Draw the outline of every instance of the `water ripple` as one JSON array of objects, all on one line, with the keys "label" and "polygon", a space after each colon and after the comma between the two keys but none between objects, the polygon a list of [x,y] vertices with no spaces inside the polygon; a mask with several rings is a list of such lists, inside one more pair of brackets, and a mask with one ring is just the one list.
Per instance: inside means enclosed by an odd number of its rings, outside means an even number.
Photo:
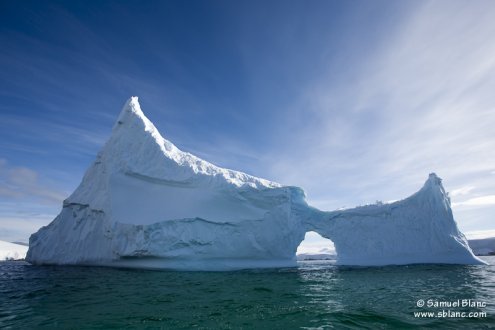
[{"label": "water ripple", "polygon": [[[195,327],[206,329],[231,328],[284,328],[325,329],[334,328],[363,329],[432,327],[455,328],[493,328],[495,324],[495,266],[424,265],[379,267],[337,267],[330,262],[302,262],[299,268],[229,272],[188,272],[152,271],[87,267],[40,267],[18,262],[0,262],[0,327],[25,328],[95,328],[188,328]],[[445,301],[468,299],[488,302],[486,307],[471,310],[488,312],[487,318],[415,318],[413,313],[424,310],[416,306],[417,299]],[[489,263],[495,264],[495,257],[490,257]]]}]

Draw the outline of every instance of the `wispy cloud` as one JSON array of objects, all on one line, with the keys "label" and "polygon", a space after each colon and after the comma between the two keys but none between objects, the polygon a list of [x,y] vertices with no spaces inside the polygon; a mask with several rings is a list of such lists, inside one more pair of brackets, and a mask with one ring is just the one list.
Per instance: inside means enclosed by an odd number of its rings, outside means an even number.
[{"label": "wispy cloud", "polygon": [[475,188],[476,187],[470,186],[465,186],[467,187],[463,187],[456,189],[455,189],[448,193],[451,197],[455,197],[460,196],[467,195],[472,192]]},{"label": "wispy cloud", "polygon": [[462,202],[455,203],[451,206],[456,207],[464,206],[483,207],[493,205],[495,205],[495,195],[489,195],[485,196],[475,197]]},{"label": "wispy cloud", "polygon": [[30,235],[36,231],[42,226],[47,225],[55,216],[62,204],[62,200],[67,197],[67,192],[61,190],[49,184],[34,170],[30,168],[21,166],[12,166],[4,159],[0,159],[0,240],[11,241],[20,241],[27,242]]},{"label": "wispy cloud", "polygon": [[[17,201],[29,199],[56,204],[63,194],[46,182],[47,173],[74,189],[88,164],[109,134],[114,119],[125,99],[137,93],[145,111],[166,137],[183,149],[196,153],[219,165],[242,170],[290,185],[302,186],[315,206],[326,209],[404,198],[420,188],[430,171],[435,171],[442,177],[455,205],[495,192],[495,158],[491,157],[495,146],[495,24],[493,17],[495,3],[455,1],[429,1],[389,2],[386,7],[318,2],[280,6],[269,2],[261,11],[258,3],[230,4],[203,14],[204,20],[188,20],[191,10],[171,3],[152,10],[128,3],[100,6],[90,15],[81,15],[78,6],[37,3],[47,14],[43,19],[32,9],[10,9],[22,19],[2,31],[0,95],[7,101],[0,104],[0,151],[14,164],[29,164],[23,167],[5,164],[1,171],[0,195]],[[493,206],[477,200],[455,210],[462,228],[490,228],[495,211]],[[146,19],[149,24],[133,24]],[[108,25],[108,16],[115,24]]]},{"label": "wispy cloud", "polygon": [[[388,200],[405,197],[419,188],[429,172],[435,171],[444,178],[447,186],[469,187],[476,181],[477,191],[495,190],[494,178],[489,175],[495,167],[495,158],[489,157],[495,149],[495,52],[495,22],[491,14],[495,9],[494,2],[478,2],[476,6],[463,1],[446,2],[418,2],[386,38],[386,42],[364,55],[362,59],[366,64],[347,70],[344,80],[340,80],[331,71],[323,75],[311,85],[307,86],[305,95],[296,104],[301,108],[300,115],[290,116],[299,120],[310,110],[311,126],[306,119],[304,125],[290,124],[298,129],[283,136],[288,147],[273,157],[272,166],[273,177],[283,182],[302,185],[315,200],[341,200],[333,205],[316,205],[336,208],[343,204],[370,202],[376,199]],[[492,211],[486,217],[485,226],[489,226]],[[470,192],[465,189],[455,191],[455,195]],[[458,221],[467,225],[470,220],[464,217]],[[485,203],[491,199],[482,199],[470,203]]]},{"label": "wispy cloud", "polygon": [[491,238],[495,237],[495,230],[483,230],[481,231],[474,231],[466,232],[465,234],[468,239],[478,239]]},{"label": "wispy cloud", "polygon": [[9,166],[5,159],[0,159],[0,181],[2,184],[0,188],[0,196],[13,199],[35,199],[40,202],[53,203],[60,205],[63,199],[67,197],[66,193],[45,185],[39,180],[38,173],[30,168],[24,167]]},{"label": "wispy cloud", "polygon": [[30,235],[36,232],[39,228],[48,224],[54,217],[53,215],[37,214],[27,214],[23,215],[19,214],[13,215],[6,215],[2,214],[0,217],[0,240],[11,242],[15,241],[27,243]]}]

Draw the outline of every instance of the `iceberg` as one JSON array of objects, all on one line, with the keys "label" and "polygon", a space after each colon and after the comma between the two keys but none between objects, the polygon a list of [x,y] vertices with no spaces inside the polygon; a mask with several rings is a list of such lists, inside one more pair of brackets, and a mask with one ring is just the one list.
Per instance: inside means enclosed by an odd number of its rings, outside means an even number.
[{"label": "iceberg", "polygon": [[288,267],[296,265],[296,251],[307,231],[315,231],[335,243],[338,265],[373,265],[429,263],[483,264],[481,260],[474,256],[464,236],[458,229],[453,217],[449,199],[438,177],[432,173],[421,190],[407,199],[390,204],[366,206],[340,211],[324,212],[308,205],[303,191],[300,187],[286,186],[240,172],[222,168],[181,150],[164,138],[142,111],[137,97],[131,97],[124,106],[112,130],[112,134],[85,174],[80,185],[64,202],[61,212],[50,224],[31,236],[26,260],[34,264],[68,264],[187,270],[223,270],[264,267]]},{"label": "iceberg", "polygon": [[25,258],[28,250],[28,247],[24,245],[2,241],[0,241],[0,261],[11,260],[21,260]]}]

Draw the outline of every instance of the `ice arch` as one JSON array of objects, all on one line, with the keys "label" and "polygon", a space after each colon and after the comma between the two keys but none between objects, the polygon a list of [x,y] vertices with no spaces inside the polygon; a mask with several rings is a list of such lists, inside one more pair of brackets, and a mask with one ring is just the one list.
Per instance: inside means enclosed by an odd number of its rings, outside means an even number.
[{"label": "ice arch", "polygon": [[408,198],[394,203],[370,205],[340,211],[325,212],[313,209],[313,216],[304,217],[303,221],[307,230],[312,230],[332,240],[338,253],[338,263],[349,265],[373,265],[427,263],[481,263],[479,259],[474,256],[464,236],[457,228],[450,206],[450,201],[441,183],[441,179],[434,174],[430,174],[429,178],[420,190]]},{"label": "ice arch", "polygon": [[329,254],[335,254],[335,250],[334,243],[329,239],[324,237],[313,231],[310,231],[305,233],[304,239],[299,245],[297,249],[297,254],[320,254],[324,253]]}]

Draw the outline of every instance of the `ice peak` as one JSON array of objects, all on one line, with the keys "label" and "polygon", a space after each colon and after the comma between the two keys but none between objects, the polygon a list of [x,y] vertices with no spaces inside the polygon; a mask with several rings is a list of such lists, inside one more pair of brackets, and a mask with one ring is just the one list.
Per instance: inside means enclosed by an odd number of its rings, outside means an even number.
[{"label": "ice peak", "polygon": [[438,186],[442,186],[442,179],[436,175],[437,174],[433,172],[431,173],[430,173],[428,178],[425,184],[425,185]]},{"label": "ice peak", "polygon": [[[145,131],[152,135],[156,141],[161,145],[163,138],[157,129],[154,125],[145,115],[141,109],[137,96],[133,96],[125,103],[121,111],[113,128],[113,134],[135,135],[135,133]],[[131,131],[136,131],[132,134]]]},{"label": "ice peak", "polygon": [[141,109],[137,96],[133,96],[125,103],[121,111],[113,128],[111,141],[120,141],[115,144],[113,142],[112,145],[128,149],[130,145],[139,145],[138,150],[148,150],[148,146],[152,149],[154,145],[158,145],[166,157],[175,159],[174,156],[178,151],[176,147],[170,142],[164,139],[158,130],[150,120],[145,115]]},{"label": "ice peak", "polygon": [[437,175],[437,174],[433,172],[429,174],[429,180],[435,180],[440,179]]},{"label": "ice peak", "polygon": [[122,109],[113,128],[114,130],[125,124],[129,123],[134,118],[141,119],[142,121],[147,120],[146,116],[144,114],[141,109],[137,96],[133,96],[127,100]]},{"label": "ice peak", "polygon": [[[149,173],[153,172],[152,176],[161,178],[172,179],[183,178],[183,180],[193,180],[196,175],[205,175],[223,179],[229,183],[239,187],[245,185],[253,187],[281,187],[277,183],[248,175],[244,173],[218,167],[189,153],[180,150],[174,144],[163,137],[158,130],[142,111],[137,97],[131,97],[124,105],[113,128],[112,135],[105,148],[105,152],[114,155],[112,159],[120,159],[125,158],[126,167],[132,167],[134,172],[141,174],[145,172]],[[172,165],[169,160],[173,161],[177,166]]]},{"label": "ice peak", "polygon": [[434,173],[430,173],[429,176],[421,190],[417,193],[420,193],[427,198],[431,198],[435,196],[441,200],[447,201],[450,205],[450,201],[448,195],[445,190],[442,184],[442,179]]}]

